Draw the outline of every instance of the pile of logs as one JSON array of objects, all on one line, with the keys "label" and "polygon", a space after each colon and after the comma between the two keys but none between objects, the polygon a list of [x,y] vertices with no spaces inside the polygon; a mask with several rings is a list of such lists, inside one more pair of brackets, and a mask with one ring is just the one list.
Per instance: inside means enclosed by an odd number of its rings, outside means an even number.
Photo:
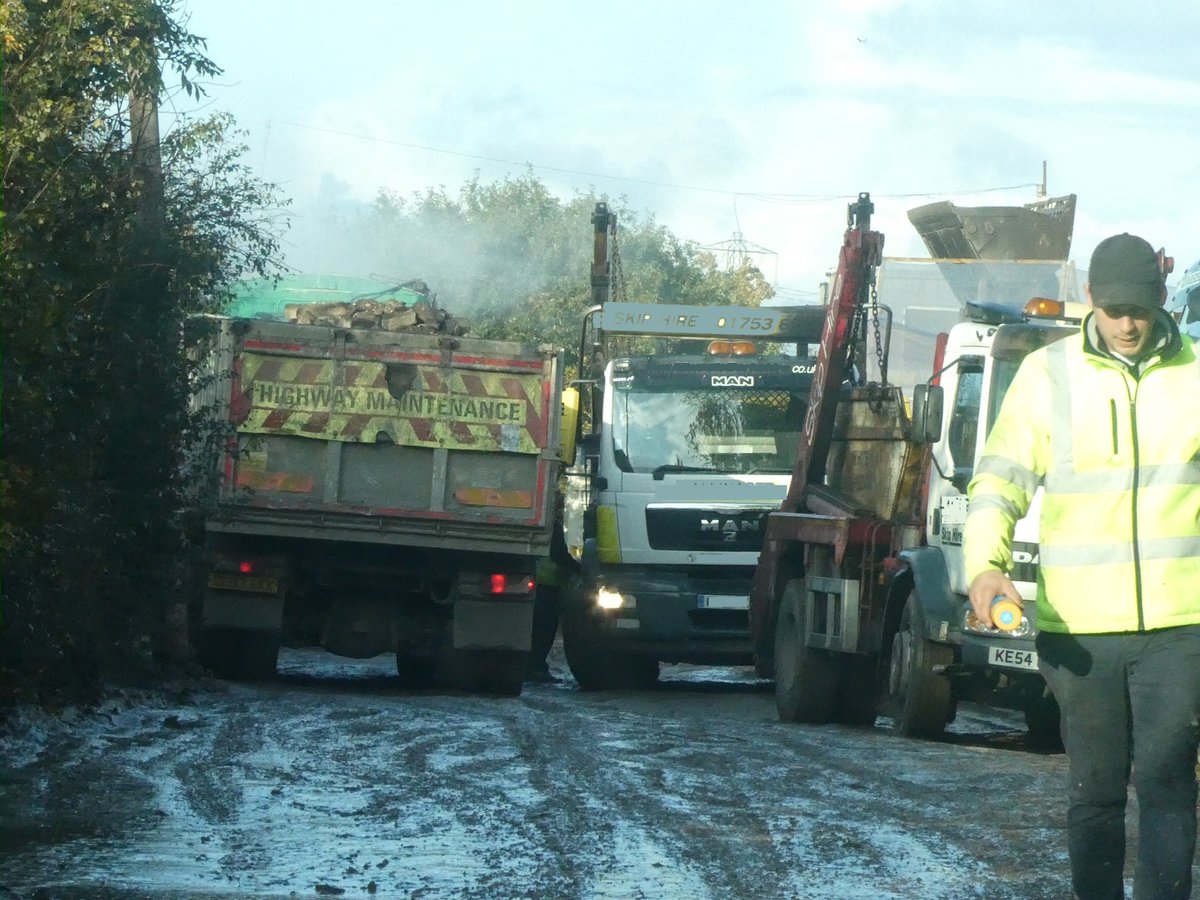
[{"label": "pile of logs", "polygon": [[460,336],[468,332],[467,326],[451,314],[424,301],[411,304],[394,299],[376,300],[363,298],[350,302],[333,302],[310,304],[287,304],[284,311],[287,321],[302,324],[349,328],[368,328],[382,330]]}]

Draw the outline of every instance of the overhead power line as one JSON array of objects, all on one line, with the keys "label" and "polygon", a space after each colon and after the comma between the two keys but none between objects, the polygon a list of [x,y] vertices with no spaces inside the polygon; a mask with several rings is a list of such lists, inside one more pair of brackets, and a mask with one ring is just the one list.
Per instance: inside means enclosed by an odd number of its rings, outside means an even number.
[{"label": "overhead power line", "polygon": [[[763,202],[788,204],[825,203],[856,198],[858,193],[832,194],[811,194],[740,191],[593,172],[477,154],[362,134],[331,128],[281,120],[279,124],[301,129],[326,133],[348,138],[484,162],[525,167],[536,170],[643,185],[758,200]],[[882,199],[940,198],[1009,191],[1033,187],[1040,187],[1040,183],[1024,183],[1015,185],[952,191],[889,194],[879,193],[871,196]]]},{"label": "overhead power line", "polygon": [[778,256],[774,251],[745,239],[741,231],[735,231],[730,239],[723,241],[701,246],[700,249],[724,255],[728,270],[733,271],[738,270],[755,256]]}]

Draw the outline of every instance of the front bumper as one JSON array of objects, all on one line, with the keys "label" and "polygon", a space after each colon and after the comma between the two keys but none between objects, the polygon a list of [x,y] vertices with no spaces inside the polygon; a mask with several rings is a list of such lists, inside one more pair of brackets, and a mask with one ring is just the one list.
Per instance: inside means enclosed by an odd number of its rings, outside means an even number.
[{"label": "front bumper", "polygon": [[[587,624],[590,639],[626,653],[650,656],[664,662],[684,662],[702,664],[750,665],[753,661],[748,609],[752,570],[701,572],[658,571],[646,568],[611,568],[596,576],[576,580],[567,591],[565,615],[573,615]],[[620,605],[608,609],[596,602],[602,588],[611,604],[615,595],[621,596]]]}]

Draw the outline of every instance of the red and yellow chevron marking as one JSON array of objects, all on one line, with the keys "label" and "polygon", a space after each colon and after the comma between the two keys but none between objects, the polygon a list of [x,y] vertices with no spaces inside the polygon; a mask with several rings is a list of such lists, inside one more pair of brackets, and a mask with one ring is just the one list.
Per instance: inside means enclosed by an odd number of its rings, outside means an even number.
[{"label": "red and yellow chevron marking", "polygon": [[539,453],[547,444],[549,402],[542,376],[442,368],[413,364],[393,365],[389,383],[389,366],[380,362],[305,359],[247,353],[242,357],[241,388],[250,411],[238,430],[251,433],[284,434],[352,442],[375,442],[382,433],[399,445],[529,453]]},{"label": "red and yellow chevron marking", "polygon": [[311,475],[303,472],[271,471],[268,453],[260,450],[250,450],[238,455],[235,484],[238,488],[264,491],[313,494],[316,481]]}]

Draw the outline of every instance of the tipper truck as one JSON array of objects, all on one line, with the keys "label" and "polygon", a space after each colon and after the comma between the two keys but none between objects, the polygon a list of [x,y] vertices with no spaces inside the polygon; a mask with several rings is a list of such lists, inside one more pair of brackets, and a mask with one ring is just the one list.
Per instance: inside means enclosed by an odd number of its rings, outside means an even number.
[{"label": "tipper truck", "polygon": [[753,308],[734,306],[690,306],[611,299],[611,255],[615,247],[615,215],[599,203],[594,214],[593,307],[586,312],[581,341],[581,437],[576,465],[569,471],[566,509],[569,540],[580,557],[579,571],[564,591],[561,616],[565,657],[581,689],[639,688],[655,682],[662,662],[748,665],[753,661],[748,618],[749,588],[762,537],[763,518],[785,495],[814,365],[807,349],[820,333],[823,307]]},{"label": "tipper truck", "polygon": [[212,486],[206,529],[209,566],[199,625],[199,657],[217,673],[234,677],[267,676],[275,670],[279,645],[318,645],[337,655],[361,659],[395,651],[398,674],[409,679],[442,681],[468,690],[513,695],[521,689],[529,647],[536,561],[549,552],[561,448],[562,353],[556,348],[471,338],[452,317],[410,291],[339,303],[287,305],[288,318],[204,317],[189,323],[205,372],[194,402],[224,434],[205,464]]},{"label": "tipper truck", "polygon": [[[966,258],[936,258],[940,248],[965,245],[950,238],[946,216],[911,215],[918,228],[937,222],[932,260],[884,260],[883,235],[869,228],[873,204],[865,193],[851,206],[788,498],[767,517],[765,539],[750,598],[758,671],[775,679],[777,713],[786,721],[872,724],[880,714],[891,718],[899,734],[935,737],[953,720],[958,702],[969,699],[1023,711],[1032,736],[1050,743],[1058,738],[1058,710],[1036,668],[1037,503],[1017,526],[1012,577],[1025,602],[1023,618],[1012,631],[982,626],[970,612],[961,544],[969,481],[989,428],[1019,363],[1031,351],[1079,331],[1083,276],[1053,250],[1041,259],[989,258],[985,251]],[[1040,221],[1025,214],[986,220],[1037,229]],[[1063,204],[1049,204],[1050,232],[1061,238]],[[1028,237],[996,242],[995,247],[1043,247]],[[908,397],[897,383],[914,386]]]}]

